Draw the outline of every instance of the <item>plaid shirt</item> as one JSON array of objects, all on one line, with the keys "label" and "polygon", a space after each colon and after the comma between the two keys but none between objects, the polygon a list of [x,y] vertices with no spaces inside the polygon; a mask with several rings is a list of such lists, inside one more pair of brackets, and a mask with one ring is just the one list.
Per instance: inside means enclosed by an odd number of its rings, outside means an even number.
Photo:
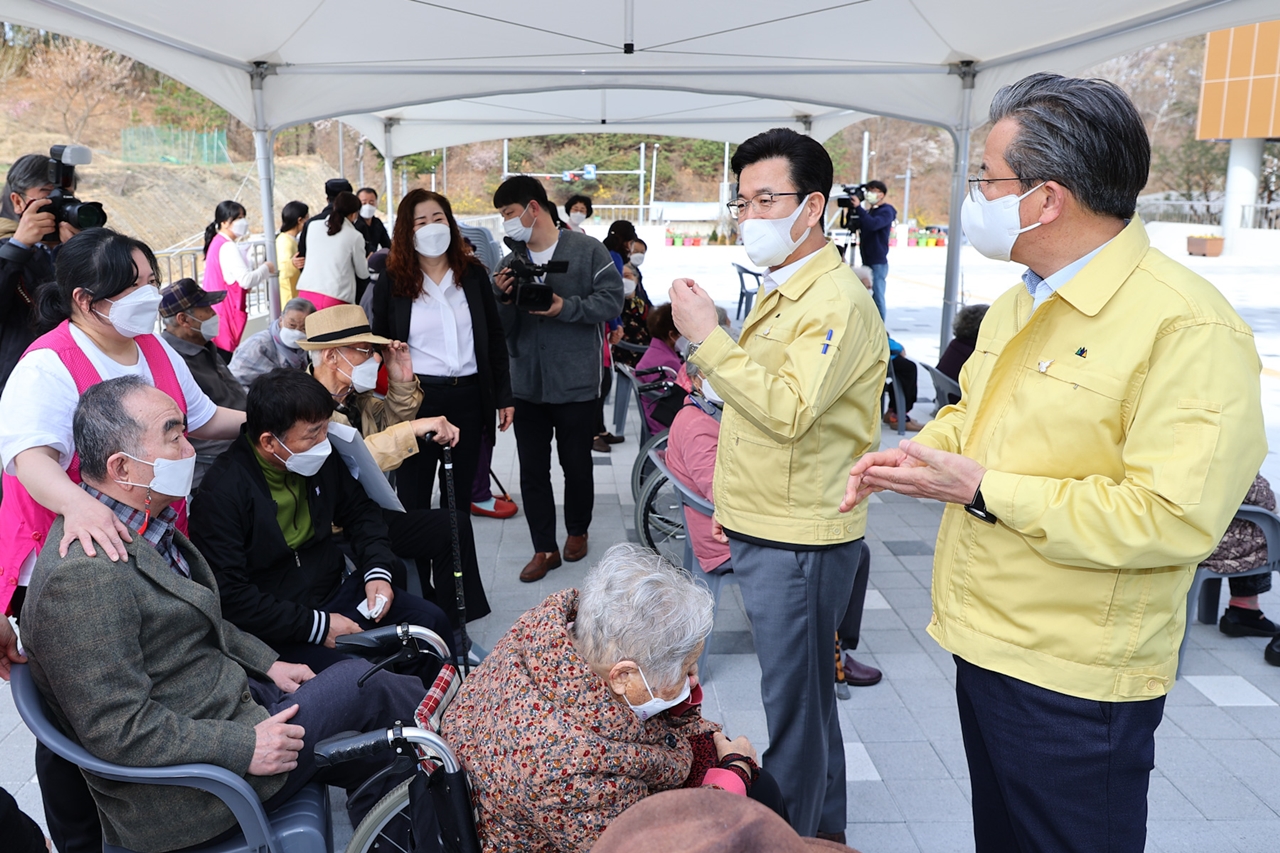
[{"label": "plaid shirt", "polygon": [[[157,515],[152,515],[145,531],[138,534],[167,559],[172,569],[183,577],[190,578],[191,574],[189,565],[174,541],[175,525],[178,516],[173,507],[169,505]],[[120,502],[86,484],[81,483],[82,488],[88,493],[113,511],[117,517],[132,531],[138,533],[146,518],[145,511],[136,509]]]}]

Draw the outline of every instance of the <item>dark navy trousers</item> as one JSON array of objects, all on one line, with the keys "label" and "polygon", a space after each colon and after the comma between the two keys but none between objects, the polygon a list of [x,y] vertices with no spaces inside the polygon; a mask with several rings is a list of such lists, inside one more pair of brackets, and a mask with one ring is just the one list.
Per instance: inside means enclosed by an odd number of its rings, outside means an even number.
[{"label": "dark navy trousers", "polygon": [[972,665],[957,657],[957,696],[961,726],[970,772],[976,853],[1097,853],[1142,853],[1145,847],[1149,774],[1154,766],[1154,733],[1162,718],[1165,698],[1131,702],[1101,702],[1068,696]]}]

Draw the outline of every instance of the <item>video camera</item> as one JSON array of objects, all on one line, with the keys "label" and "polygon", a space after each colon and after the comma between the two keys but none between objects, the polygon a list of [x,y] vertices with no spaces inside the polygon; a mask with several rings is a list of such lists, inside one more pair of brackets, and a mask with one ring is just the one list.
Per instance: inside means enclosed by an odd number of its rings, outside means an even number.
[{"label": "video camera", "polygon": [[513,278],[512,296],[515,306],[528,311],[547,311],[552,305],[553,290],[551,286],[538,280],[549,273],[563,273],[568,271],[568,263],[564,261],[551,261],[542,265],[533,264],[524,253],[526,249],[523,245],[506,236],[503,241],[513,251],[506,270]]},{"label": "video camera", "polygon": [[[76,180],[74,168],[78,165],[89,165],[92,161],[92,153],[89,148],[79,145],[56,145],[51,147],[48,163],[48,181],[55,186],[49,197],[50,203],[45,209],[54,214],[56,221],[68,223],[80,230],[106,225],[107,217],[102,204],[97,202],[84,202],[74,197]],[[57,241],[56,232],[45,241]]]},{"label": "video camera", "polygon": [[860,229],[862,212],[861,205],[864,201],[867,188],[866,183],[856,185],[841,185],[842,194],[831,194],[841,212],[838,227],[854,233]]}]

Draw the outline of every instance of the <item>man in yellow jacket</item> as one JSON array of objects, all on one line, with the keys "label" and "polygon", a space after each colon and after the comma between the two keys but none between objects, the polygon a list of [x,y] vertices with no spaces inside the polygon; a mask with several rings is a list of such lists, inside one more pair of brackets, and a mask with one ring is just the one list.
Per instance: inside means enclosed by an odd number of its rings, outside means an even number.
[{"label": "man in yellow jacket", "polygon": [[1036,74],[1001,90],[993,100],[981,175],[972,181],[963,211],[964,234],[984,256],[1027,264],[1024,282],[997,299],[984,319],[974,353],[961,372],[962,399],[899,449],[866,455],[852,468],[843,510],[881,489],[948,502],[935,551],[930,634],[957,659],[957,704],[969,763],[976,850],[1143,851],[1148,781],[1166,694],[1174,681],[1186,614],[1186,596],[1197,564],[1216,547],[1267,453],[1259,386],[1260,363],[1251,331],[1212,284],[1153,249],[1133,209],[1149,172],[1150,148],[1143,122],[1124,93],[1108,82]]},{"label": "man in yellow jacket", "polygon": [[835,700],[833,639],[850,601],[864,545],[866,510],[844,517],[836,509],[844,484],[844,465],[879,442],[879,408],[888,358],[887,336],[872,298],[823,234],[823,213],[834,173],[830,157],[818,142],[788,129],[774,129],[743,142],[731,163],[739,181],[739,196],[732,205],[751,262],[769,269],[737,343],[719,326],[712,299],[690,279],[676,280],[670,293],[678,330],[691,342],[689,356],[726,402],[720,431],[713,489],[717,521],[727,535],[733,567],[756,640],[770,744],[762,759],[782,789],[792,824],[799,834],[843,840],[846,818],[844,753]]}]

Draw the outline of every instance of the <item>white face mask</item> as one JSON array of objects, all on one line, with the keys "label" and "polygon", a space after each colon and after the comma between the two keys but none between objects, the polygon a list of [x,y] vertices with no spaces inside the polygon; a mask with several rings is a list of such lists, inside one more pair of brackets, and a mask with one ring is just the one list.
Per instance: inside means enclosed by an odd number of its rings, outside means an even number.
[{"label": "white face mask", "polygon": [[967,192],[962,205],[962,224],[963,232],[975,249],[985,256],[995,260],[1010,261],[1012,249],[1019,235],[1040,226],[1040,221],[1023,228],[1020,222],[1020,202],[1041,187],[1043,183],[1020,195],[1008,195],[989,200],[979,192]]},{"label": "white face mask", "polygon": [[570,222],[575,226],[580,226],[587,218],[587,214],[583,212],[574,212],[569,215]]},{"label": "white face mask", "polygon": [[807,196],[801,200],[800,206],[789,216],[781,219],[763,219],[757,218],[747,219],[739,225],[745,249],[752,263],[758,266],[773,267],[781,265],[786,259],[809,235],[811,228],[807,228],[797,241],[790,237],[792,227],[802,213],[807,210]]},{"label": "white face mask", "polygon": [[429,223],[418,229],[414,235],[415,248],[418,254],[431,258],[439,257],[445,254],[451,245],[451,231],[447,223]]},{"label": "white face mask", "polygon": [[354,390],[358,393],[362,393],[374,389],[377,383],[379,364],[371,355],[366,361],[359,365],[354,365],[339,351],[340,356],[352,369],[351,374],[345,374],[351,382]]},{"label": "white face mask", "polygon": [[377,208],[372,204],[363,204],[360,209],[359,214],[363,219],[372,219],[377,213]]},{"label": "white face mask", "polygon": [[645,257],[645,252],[633,252],[630,256],[630,263],[637,267],[637,268],[641,266]]},{"label": "white face mask", "polygon": [[527,242],[532,235],[533,229],[532,225],[524,225],[522,221],[525,214],[529,209],[527,205],[525,209],[519,216],[504,220],[503,225],[505,234],[513,240],[519,242]]},{"label": "white face mask", "polygon": [[231,225],[231,233],[237,238],[244,238],[249,232],[249,227],[246,219],[242,218],[234,221]]},{"label": "white face mask", "polygon": [[633,705],[623,696],[624,700],[641,721],[645,721],[687,700],[691,693],[689,678],[685,678],[683,689],[675,698],[668,700],[661,699],[654,694],[645,677],[643,671],[636,667],[651,697],[651,699],[639,705]]},{"label": "white face mask", "polygon": [[117,480],[118,483],[148,488],[153,492],[174,498],[184,498],[190,494],[196,466],[196,454],[180,459],[159,458],[150,462],[123,452],[126,457],[146,465],[151,465],[153,469],[153,476],[149,484],[140,484],[127,481]]},{"label": "white face mask", "polygon": [[725,401],[720,396],[711,385],[710,381],[704,378],[701,387],[702,393],[709,401],[723,406]]},{"label": "white face mask", "polygon": [[204,337],[206,341],[211,341],[217,337],[220,331],[220,316],[215,313],[213,316],[200,322],[200,334]]},{"label": "white face mask", "polygon": [[624,295],[626,296],[630,296],[636,291],[636,282],[635,280],[623,277]]},{"label": "white face mask", "polygon": [[298,342],[307,336],[304,330],[281,328],[279,334],[282,343],[286,346],[293,349],[299,349]]},{"label": "white face mask", "polygon": [[156,286],[146,285],[125,296],[114,300],[106,300],[111,306],[108,314],[103,314],[94,308],[94,313],[108,321],[120,335],[131,338],[152,332],[155,326],[157,314],[162,298]]},{"label": "white face mask", "polygon": [[[284,463],[287,470],[304,477],[311,477],[319,471],[331,453],[332,448],[327,436],[325,439],[306,451],[296,453],[290,450],[291,455],[287,459],[283,459],[277,454],[273,454]],[[279,437],[272,434],[285,450],[289,450]]]}]

